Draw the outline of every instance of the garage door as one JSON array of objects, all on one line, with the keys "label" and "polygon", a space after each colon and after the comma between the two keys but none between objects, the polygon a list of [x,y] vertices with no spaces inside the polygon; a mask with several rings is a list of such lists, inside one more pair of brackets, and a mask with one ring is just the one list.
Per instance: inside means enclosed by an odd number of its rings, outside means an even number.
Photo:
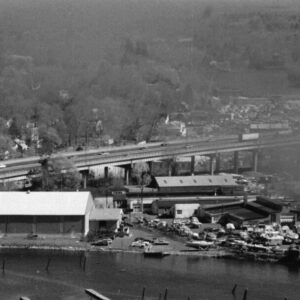
[{"label": "garage door", "polygon": [[33,217],[31,216],[10,216],[8,217],[7,218],[7,233],[31,233],[33,229]]},{"label": "garage door", "polygon": [[84,223],[83,224],[84,218],[83,216],[64,216],[64,233],[83,233]]},{"label": "garage door", "polygon": [[54,234],[59,234],[60,232],[60,217],[58,216],[37,216],[36,219],[36,231],[37,233]]}]

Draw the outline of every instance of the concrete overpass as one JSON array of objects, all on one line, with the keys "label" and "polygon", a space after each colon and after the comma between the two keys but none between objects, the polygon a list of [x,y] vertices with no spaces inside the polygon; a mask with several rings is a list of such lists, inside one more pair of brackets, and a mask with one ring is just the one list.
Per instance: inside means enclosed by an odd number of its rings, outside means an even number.
[{"label": "concrete overpass", "polygon": [[[123,166],[130,165],[135,162],[160,160],[167,159],[171,159],[177,156],[188,156],[192,157],[196,155],[205,155],[216,156],[221,153],[228,152],[232,152],[236,153],[235,160],[238,161],[238,155],[239,151],[253,151],[255,160],[257,165],[257,152],[259,149],[279,147],[288,147],[300,145],[300,135],[289,136],[265,137],[250,141],[239,141],[237,136],[233,136],[215,139],[175,141],[166,143],[151,143],[143,145],[137,145],[118,147],[105,147],[94,150],[56,154],[52,156],[64,156],[72,160],[77,168],[81,171],[88,171],[89,168],[95,166]],[[29,174],[30,170],[39,170],[41,167],[41,158],[37,156],[26,158],[2,161],[2,166],[0,169],[0,180],[17,180]]]}]

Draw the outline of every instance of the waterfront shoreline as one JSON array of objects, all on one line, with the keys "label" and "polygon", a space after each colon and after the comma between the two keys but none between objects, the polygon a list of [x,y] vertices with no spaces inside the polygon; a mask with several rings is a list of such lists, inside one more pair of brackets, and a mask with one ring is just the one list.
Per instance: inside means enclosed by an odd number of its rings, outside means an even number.
[{"label": "waterfront shoreline", "polygon": [[10,250],[27,251],[41,251],[51,255],[51,252],[56,253],[60,252],[65,253],[82,254],[91,252],[108,253],[124,253],[144,255],[144,248],[135,248],[131,246],[132,242],[138,238],[152,239],[162,236],[168,240],[169,245],[165,246],[152,246],[151,249],[155,252],[160,252],[164,256],[188,256],[208,258],[225,259],[244,260],[256,262],[278,263],[280,259],[274,259],[275,257],[266,253],[246,253],[225,247],[216,246],[207,250],[193,249],[186,246],[186,239],[182,237],[165,235],[161,232],[155,230],[151,230],[139,226],[139,227],[132,228],[130,236],[120,237],[116,237],[109,246],[94,246],[87,242],[82,240],[78,237],[75,238],[70,236],[61,237],[47,236],[41,236],[36,239],[32,240],[22,236],[5,236],[0,239],[0,253],[6,253]]},{"label": "waterfront shoreline", "polygon": [[[0,255],[6,253],[11,250],[20,251],[36,251],[44,253],[49,255],[49,253],[54,254],[62,253],[67,254],[83,255],[90,252],[97,253],[123,253],[137,255],[144,255],[144,250],[129,249],[113,248],[105,246],[100,247],[96,246],[74,246],[32,245],[19,245],[16,244],[12,245],[7,244],[5,245],[0,245]],[[222,259],[245,260],[254,262],[275,263],[279,263],[279,260],[270,259],[266,257],[262,258],[258,255],[254,254],[250,256],[242,255],[228,249],[212,249],[208,250],[181,250],[164,251],[165,254],[169,256],[179,256],[194,257],[214,259]]]}]

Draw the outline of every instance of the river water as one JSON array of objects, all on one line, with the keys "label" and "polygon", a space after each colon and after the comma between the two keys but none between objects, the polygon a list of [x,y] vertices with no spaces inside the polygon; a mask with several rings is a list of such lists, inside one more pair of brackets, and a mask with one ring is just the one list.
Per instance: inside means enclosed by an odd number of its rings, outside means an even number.
[{"label": "river water", "polygon": [[[182,300],[190,298],[190,300],[242,300],[244,291],[248,287],[248,300],[289,299],[299,299],[300,291],[300,270],[282,265],[278,265],[267,263],[258,263],[225,259],[202,258],[193,256],[169,256],[161,259],[153,258],[144,258],[141,254],[123,253],[87,253],[85,271],[80,265],[80,257],[76,254],[48,254],[35,251],[11,251],[5,254],[0,254],[0,265],[5,258],[5,272],[0,271],[0,299],[18,299],[22,296],[27,296],[32,300],[36,299],[51,300],[60,299],[69,300],[90,299],[84,292],[84,288],[92,288],[113,299],[120,300],[141,299],[143,286],[145,289],[145,300],[159,299],[159,294],[164,298],[165,289],[168,288],[167,299],[172,300]],[[235,297],[230,293],[235,283],[237,286]],[[47,273],[46,268],[49,256],[51,259]]]}]

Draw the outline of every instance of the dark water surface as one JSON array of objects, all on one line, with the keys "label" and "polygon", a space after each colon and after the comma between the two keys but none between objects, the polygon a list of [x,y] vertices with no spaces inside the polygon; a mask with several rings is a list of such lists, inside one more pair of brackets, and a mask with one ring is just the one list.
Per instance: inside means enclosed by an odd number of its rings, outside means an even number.
[{"label": "dark water surface", "polygon": [[[300,272],[298,268],[292,269],[282,265],[241,261],[181,256],[170,256],[162,259],[146,258],[139,254],[119,253],[87,253],[85,272],[80,266],[80,258],[78,254],[47,254],[36,251],[22,251],[15,251],[8,254],[0,254],[1,267],[5,257],[5,273],[0,273],[0,299],[18,299],[22,296],[26,296],[32,299],[65,299],[70,300],[89,299],[84,292],[84,288],[92,288],[114,299],[141,299],[142,288],[146,287],[146,299],[159,299],[159,293],[162,293],[162,299],[166,288],[168,288],[168,300],[190,299],[225,300],[242,299],[244,290],[248,288],[248,300],[252,299],[259,300],[300,299]],[[236,298],[232,297],[231,291],[235,283],[239,285],[236,291]],[[52,257],[48,273],[45,269],[50,256]]]}]

